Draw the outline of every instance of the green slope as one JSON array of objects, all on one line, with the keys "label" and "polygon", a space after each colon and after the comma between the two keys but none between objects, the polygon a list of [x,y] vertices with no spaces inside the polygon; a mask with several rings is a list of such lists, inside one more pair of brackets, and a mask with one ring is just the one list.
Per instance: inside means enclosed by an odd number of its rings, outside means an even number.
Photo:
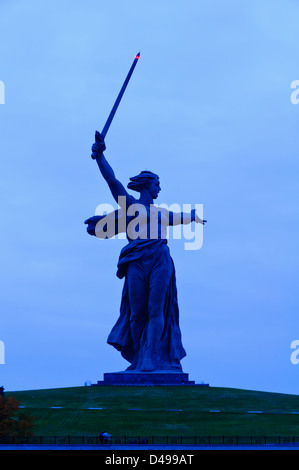
[{"label": "green slope", "polygon": [[115,436],[154,436],[176,435],[196,436],[299,436],[299,396],[283,394],[234,389],[207,387],[104,387],[80,387],[11,392],[7,392],[7,395],[15,396],[23,407],[22,412],[33,416],[35,425],[33,434],[47,436],[60,435],[96,435],[105,430]]}]

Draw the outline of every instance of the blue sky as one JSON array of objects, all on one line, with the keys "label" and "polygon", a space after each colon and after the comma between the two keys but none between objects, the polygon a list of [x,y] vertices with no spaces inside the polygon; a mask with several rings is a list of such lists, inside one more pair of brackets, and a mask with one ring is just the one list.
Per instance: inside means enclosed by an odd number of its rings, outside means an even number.
[{"label": "blue sky", "polygon": [[0,7],[0,79],[5,83],[5,104],[0,106],[1,177],[1,301],[0,339],[5,345],[5,364],[0,364],[0,381],[7,390],[76,386],[102,379],[103,373],[122,370],[129,364],[105,341],[118,316],[122,282],[116,276],[116,265],[124,240],[102,241],[87,235],[83,221],[93,214],[99,203],[114,203],[108,189],[90,155],[95,129],[101,130],[136,52],[141,51],[141,57],[106,139],[106,155],[120,180],[126,184],[131,177],[145,168],[159,174],[162,188],[158,203],[203,204],[205,224],[203,247],[197,251],[185,251],[183,240],[169,240],[169,246],[176,266],[182,337],[187,356],[181,363],[191,380],[207,382],[211,385],[298,394],[299,365],[290,363],[291,342],[299,338],[298,301],[298,175],[299,167],[297,145],[299,107],[290,102],[291,82],[298,79],[298,3],[292,0],[212,1],[157,1],[56,1],[50,2],[3,0]]}]

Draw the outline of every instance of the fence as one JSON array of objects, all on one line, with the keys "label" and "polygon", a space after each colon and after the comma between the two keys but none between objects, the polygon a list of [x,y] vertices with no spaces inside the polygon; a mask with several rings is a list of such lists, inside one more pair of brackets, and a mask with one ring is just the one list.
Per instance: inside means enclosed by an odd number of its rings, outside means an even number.
[{"label": "fence", "polygon": [[15,437],[6,437],[0,436],[0,444],[27,444],[36,445],[40,444],[45,445],[101,445],[105,444],[120,445],[163,445],[167,446],[176,445],[197,445],[201,446],[210,445],[231,445],[235,446],[242,445],[278,445],[299,446],[299,437],[276,436],[272,437],[262,436],[263,437],[249,436],[175,436],[112,436],[109,440],[104,441],[100,436],[37,436]]}]

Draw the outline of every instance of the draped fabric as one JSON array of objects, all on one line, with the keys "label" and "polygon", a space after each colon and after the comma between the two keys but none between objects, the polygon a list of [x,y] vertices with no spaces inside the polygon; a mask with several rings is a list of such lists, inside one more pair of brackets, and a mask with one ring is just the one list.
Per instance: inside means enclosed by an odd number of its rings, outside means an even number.
[{"label": "draped fabric", "polygon": [[[125,277],[120,310],[120,315],[108,338],[108,342],[121,352],[122,356],[131,363],[129,370],[145,371],[150,370],[181,370],[180,360],[187,355],[182,344],[179,323],[179,314],[175,270],[174,264],[170,255],[166,240],[152,240],[140,241],[136,240],[128,244],[122,251],[119,258],[117,274],[119,278]],[[130,294],[130,282],[135,283],[135,289],[139,288],[139,283],[148,286],[147,291],[148,298],[143,311],[143,323],[138,347],[134,346],[131,330],[131,324],[132,304],[134,300]],[[154,327],[150,319],[150,313],[155,306],[157,299],[155,295],[151,296],[151,289],[166,292],[162,301],[163,328],[156,340],[156,349],[150,340],[151,331]]]}]

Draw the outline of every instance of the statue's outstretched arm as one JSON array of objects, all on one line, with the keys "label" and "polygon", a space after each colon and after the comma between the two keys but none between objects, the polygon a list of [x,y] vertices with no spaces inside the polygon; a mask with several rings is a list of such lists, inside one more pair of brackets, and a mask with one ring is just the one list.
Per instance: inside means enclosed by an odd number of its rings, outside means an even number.
[{"label": "statue's outstretched arm", "polygon": [[191,213],[180,212],[176,213],[176,212],[169,211],[169,225],[173,226],[174,225],[184,224],[188,224],[194,221],[197,223],[205,224],[206,220],[204,220],[200,219],[196,213],[196,209],[191,210]]},{"label": "statue's outstretched arm", "polygon": [[106,147],[105,144],[104,139],[100,133],[96,130],[95,138],[95,142],[92,147],[92,157],[96,160],[102,175],[106,181],[116,202],[119,202],[119,197],[121,196],[130,197],[126,190],[122,184],[115,176],[115,174],[112,168],[106,159],[103,153]]}]

